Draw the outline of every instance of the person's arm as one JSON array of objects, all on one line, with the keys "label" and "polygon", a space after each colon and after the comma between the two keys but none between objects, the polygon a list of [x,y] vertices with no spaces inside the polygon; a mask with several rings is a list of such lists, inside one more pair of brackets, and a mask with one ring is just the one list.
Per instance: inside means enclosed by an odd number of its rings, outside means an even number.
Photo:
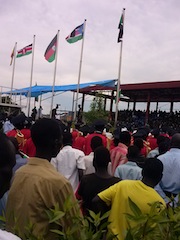
[{"label": "person's arm", "polygon": [[109,208],[103,200],[97,195],[96,194],[96,198],[95,196],[92,201],[93,207],[94,212],[97,213],[101,212],[101,214],[103,214],[109,210]]}]

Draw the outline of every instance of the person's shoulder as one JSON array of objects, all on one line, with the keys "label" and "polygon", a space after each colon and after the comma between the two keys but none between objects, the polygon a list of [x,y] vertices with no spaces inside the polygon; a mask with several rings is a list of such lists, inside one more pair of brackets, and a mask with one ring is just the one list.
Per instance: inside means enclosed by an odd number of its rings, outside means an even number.
[{"label": "person's shoulder", "polygon": [[121,178],[115,177],[113,176],[111,180],[112,182],[117,183],[123,180],[119,179]]},{"label": "person's shoulder", "polygon": [[84,152],[78,149],[72,148],[74,153],[75,153],[79,155],[85,156]]}]

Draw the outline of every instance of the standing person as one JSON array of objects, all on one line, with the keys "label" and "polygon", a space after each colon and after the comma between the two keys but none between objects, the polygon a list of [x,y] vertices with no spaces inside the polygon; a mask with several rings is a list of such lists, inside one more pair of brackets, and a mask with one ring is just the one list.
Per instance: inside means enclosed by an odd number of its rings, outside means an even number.
[{"label": "standing person", "polygon": [[73,206],[67,214],[59,223],[65,228],[72,224],[73,217],[79,216],[79,209],[77,205],[71,185],[63,176],[56,171],[50,162],[51,158],[57,156],[62,144],[62,135],[60,127],[57,121],[44,118],[39,120],[32,126],[31,131],[32,139],[36,148],[36,157],[29,159],[27,164],[19,169],[16,173],[9,193],[6,210],[7,229],[13,232],[18,228],[20,236],[24,239],[27,233],[26,225],[27,227],[30,222],[33,227],[32,233],[36,238],[41,237],[46,240],[56,239],[56,234],[51,231],[54,226],[50,224],[46,211],[55,207],[57,203],[62,211],[66,198],[71,197]]},{"label": "standing person", "polygon": [[82,151],[85,152],[84,150],[85,146],[86,137],[89,132],[89,126],[87,125],[82,126],[79,130],[79,132],[77,136],[74,141],[73,145],[72,145],[73,147]]},{"label": "standing person", "polygon": [[128,131],[124,131],[119,133],[119,137],[118,142],[119,140],[118,146],[112,149],[110,153],[111,157],[112,174],[114,175],[114,173],[116,169],[116,167],[127,162],[127,151],[128,147],[130,144],[131,140],[131,136],[129,132]]},{"label": "standing person", "polygon": [[93,162],[94,156],[94,152],[96,149],[97,148],[101,146],[103,146],[102,138],[98,136],[94,136],[91,140],[91,146],[92,152],[88,155],[87,155],[84,157],[85,167],[84,175],[90,174],[95,172],[95,170]]},{"label": "standing person", "polygon": [[82,110],[81,105],[78,105],[79,110],[78,108],[77,119],[77,123],[83,124],[82,123]]},{"label": "standing person", "polygon": [[52,114],[51,118],[54,119],[56,119],[57,111],[57,110],[59,106],[60,105],[56,104],[56,108],[52,109]]},{"label": "standing person", "polygon": [[[88,214],[88,210],[94,210],[92,202],[92,199],[100,192],[120,181],[120,179],[112,176],[108,174],[107,168],[110,161],[110,155],[109,150],[102,146],[96,148],[94,152],[93,165],[95,169],[95,173],[90,174],[83,176],[79,185],[76,195],[78,199],[83,201],[82,203],[82,207],[84,214]],[[97,136],[95,136],[92,140],[96,138],[101,138]]]},{"label": "standing person", "polygon": [[[15,159],[15,150],[13,145],[6,135],[2,133],[0,133],[0,198],[1,200],[3,196],[9,189],[12,175],[12,169],[15,164],[16,160]],[[14,240],[20,240],[20,238],[6,231],[0,230],[0,239],[3,240],[9,240],[7,239]],[[2,215],[1,206],[2,208],[2,203],[0,199],[0,210],[0,211]]]},{"label": "standing person", "polygon": [[32,109],[32,113],[31,116],[33,121],[37,120],[36,119],[37,111],[36,106]]},{"label": "standing person", "polygon": [[105,135],[103,135],[103,131],[105,127],[105,121],[103,120],[96,120],[94,123],[94,125],[95,131],[87,136],[86,138],[85,147],[85,155],[89,155],[92,151],[91,146],[91,140],[94,136],[98,136],[102,138],[104,148],[105,147],[107,147],[107,139]]},{"label": "standing person", "polygon": [[63,147],[57,156],[51,160],[52,165],[56,168],[56,170],[69,180],[69,181],[71,184],[74,191],[77,189],[79,182],[81,179],[83,175],[83,171],[85,170],[84,157],[85,156],[83,152],[77,149],[74,149],[72,146],[72,137],[71,133],[65,132],[63,135]]},{"label": "standing person", "polygon": [[116,169],[115,172],[114,176],[121,178],[123,180],[127,179],[132,180],[141,180],[142,176],[141,171],[142,173],[142,169],[137,165],[137,161],[139,160],[140,156],[140,152],[137,146],[129,146],[128,149],[127,156],[128,162],[124,164],[119,165]]},{"label": "standing person", "polygon": [[164,199],[167,203],[169,202],[171,197],[176,197],[180,192],[180,144],[180,133],[175,133],[171,139],[170,150],[165,153],[157,157],[162,162],[164,167],[163,176],[158,186],[155,187],[158,192]]},{"label": "standing person", "polygon": [[163,165],[160,160],[153,158],[147,160],[144,165],[142,172],[142,177],[143,175],[142,181],[138,180],[124,180],[114,185],[100,193],[93,200],[93,202],[96,206],[96,211],[104,211],[107,207],[107,206],[111,207],[108,221],[110,222],[109,228],[109,232],[117,236],[117,240],[124,240],[129,227],[135,224],[134,222],[132,223],[129,219],[127,223],[127,218],[125,214],[133,214],[129,204],[129,198],[140,208],[142,213],[149,213],[150,208],[150,204],[155,203],[153,202],[158,202],[162,203],[164,207],[166,206],[164,201],[157,192],[153,189],[156,184],[161,180],[162,176],[163,169]]},{"label": "standing person", "polygon": [[37,112],[36,119],[37,120],[42,118],[42,110],[43,110],[42,106],[40,106]]}]

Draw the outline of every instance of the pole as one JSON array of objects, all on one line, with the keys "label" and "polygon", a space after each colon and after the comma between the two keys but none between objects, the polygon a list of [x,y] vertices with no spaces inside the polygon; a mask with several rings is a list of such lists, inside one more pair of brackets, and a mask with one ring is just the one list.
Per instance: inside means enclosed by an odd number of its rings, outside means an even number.
[{"label": "pole", "polygon": [[12,100],[12,95],[14,80],[15,66],[16,59],[16,55],[17,43],[16,41],[15,46],[13,52],[13,56],[14,60],[13,58],[13,64],[12,77],[11,86],[10,101]]},{"label": "pole", "polygon": [[53,103],[54,97],[54,91],[56,76],[57,64],[58,50],[59,35],[60,30],[58,30],[57,37],[57,43],[55,56],[55,60],[54,75],[53,81],[52,92],[51,104],[50,113],[50,119],[52,116]]},{"label": "pole", "polygon": [[30,115],[30,110],[31,96],[32,86],[33,72],[34,59],[34,55],[35,43],[35,34],[33,37],[33,43],[32,54],[32,58],[31,71],[30,82],[30,86],[28,96],[29,94],[28,109],[28,118]]},{"label": "pole", "polygon": [[[118,117],[118,110],[119,94],[121,82],[121,73],[122,57],[122,52],[123,44],[123,40],[121,40],[120,51],[119,65],[118,76],[117,88],[116,95],[116,108],[115,117],[115,121],[114,126],[116,126]],[[124,27],[124,22],[125,12],[125,8],[123,8],[123,29]]]},{"label": "pole", "polygon": [[76,120],[76,116],[78,104],[79,87],[80,83],[81,71],[82,63],[83,53],[84,41],[85,35],[86,19],[84,21],[83,34],[82,45],[81,49],[80,62],[79,68],[78,81],[77,89],[76,98],[75,106],[74,117],[74,121]]},{"label": "pole", "polygon": [[72,105],[72,116],[71,114],[72,119],[70,120],[73,120],[73,116],[74,108],[74,104],[75,92],[73,92],[73,96]]},{"label": "pole", "polygon": [[122,57],[122,53],[123,41],[121,41],[120,50],[120,55],[119,64],[118,79],[117,83],[116,98],[116,105],[115,120],[115,127],[117,122],[118,116],[118,108],[119,98],[119,94],[121,82],[120,78],[121,76],[121,69]]}]

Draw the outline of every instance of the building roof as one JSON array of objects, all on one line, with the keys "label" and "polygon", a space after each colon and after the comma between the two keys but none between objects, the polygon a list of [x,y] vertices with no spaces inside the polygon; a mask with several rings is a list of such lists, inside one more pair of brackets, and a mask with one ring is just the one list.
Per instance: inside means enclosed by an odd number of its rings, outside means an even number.
[{"label": "building roof", "polygon": [[149,99],[152,102],[180,102],[180,81],[169,81],[165,82],[150,82],[146,83],[128,84],[122,84],[121,87],[122,93],[126,96],[130,98],[130,100],[128,101],[145,102]]}]

